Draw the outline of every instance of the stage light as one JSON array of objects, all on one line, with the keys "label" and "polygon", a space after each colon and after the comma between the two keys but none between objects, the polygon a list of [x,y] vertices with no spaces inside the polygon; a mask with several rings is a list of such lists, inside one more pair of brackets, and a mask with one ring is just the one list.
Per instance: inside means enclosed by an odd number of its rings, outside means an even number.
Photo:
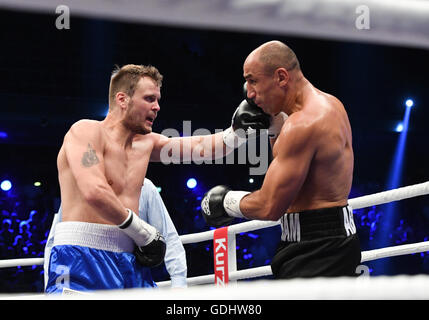
[{"label": "stage light", "polygon": [[193,189],[197,186],[197,182],[196,179],[192,178],[191,178],[189,179],[188,179],[186,184],[189,189]]},{"label": "stage light", "polygon": [[254,183],[254,179],[253,178],[249,178],[249,183]]},{"label": "stage light", "polygon": [[37,181],[35,183],[34,181],[34,186],[39,187],[41,186],[41,182]]},{"label": "stage light", "polygon": [[408,107],[413,107],[414,105],[414,101],[412,99],[408,99],[405,101],[405,105]]},{"label": "stage light", "polygon": [[[387,183],[387,190],[395,189],[400,187],[402,183],[402,178],[404,166],[404,160],[406,152],[406,141],[411,111],[411,108],[414,104],[410,98],[405,101],[406,108],[402,122],[398,123],[395,131],[399,133],[398,141],[391,165],[389,176]],[[389,231],[394,229],[395,220],[398,217],[397,212],[398,210],[396,202],[386,203],[382,208],[385,214],[383,221],[383,228],[375,235],[375,242],[377,243],[377,247],[386,247],[391,245],[389,235]],[[391,272],[391,264],[387,261],[380,259],[379,261],[375,261],[373,265],[375,270],[382,270],[384,274],[389,275]]]},{"label": "stage light", "polygon": [[403,131],[404,127],[403,128],[403,123],[401,122],[399,123],[398,123],[395,129],[396,130],[394,131],[399,133]]},{"label": "stage light", "polygon": [[158,192],[160,193],[162,190],[162,188],[158,186],[157,189]]},{"label": "stage light", "polygon": [[7,180],[3,180],[0,185],[0,188],[4,191],[8,191],[12,188],[12,184],[11,181]]},{"label": "stage light", "polygon": [[8,135],[6,132],[2,131],[0,131],[0,137],[1,139],[5,139],[9,136]]}]

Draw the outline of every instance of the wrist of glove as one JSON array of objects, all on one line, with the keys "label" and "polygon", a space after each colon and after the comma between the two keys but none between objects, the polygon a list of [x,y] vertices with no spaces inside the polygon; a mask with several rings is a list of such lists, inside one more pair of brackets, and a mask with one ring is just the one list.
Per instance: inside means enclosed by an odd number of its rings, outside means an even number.
[{"label": "wrist of glove", "polygon": [[231,224],[234,218],[245,218],[240,209],[240,200],[250,192],[243,191],[231,191],[227,186],[221,185],[213,188],[207,192],[202,200],[201,207],[203,217],[208,225],[218,227]]},{"label": "wrist of glove", "polygon": [[232,126],[227,129],[223,131],[223,140],[225,145],[231,148],[237,148],[241,146],[242,144],[246,143],[247,139],[245,135],[243,134],[239,134],[234,130]]},{"label": "wrist of glove", "polygon": [[129,214],[126,220],[121,225],[117,226],[130,237],[134,240],[136,246],[134,253],[138,262],[144,266],[149,267],[154,267],[162,263],[164,259],[166,248],[165,240],[158,230],[138,217],[132,210],[128,209],[127,210]]}]

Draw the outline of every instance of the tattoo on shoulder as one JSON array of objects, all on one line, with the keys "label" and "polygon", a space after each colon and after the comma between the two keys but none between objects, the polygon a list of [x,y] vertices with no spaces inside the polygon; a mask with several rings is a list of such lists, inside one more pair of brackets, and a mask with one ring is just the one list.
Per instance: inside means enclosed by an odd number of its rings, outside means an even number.
[{"label": "tattoo on shoulder", "polygon": [[92,148],[90,144],[88,142],[88,148],[86,152],[84,152],[81,162],[84,167],[90,167],[94,165],[99,163],[99,160],[96,154],[96,151]]}]

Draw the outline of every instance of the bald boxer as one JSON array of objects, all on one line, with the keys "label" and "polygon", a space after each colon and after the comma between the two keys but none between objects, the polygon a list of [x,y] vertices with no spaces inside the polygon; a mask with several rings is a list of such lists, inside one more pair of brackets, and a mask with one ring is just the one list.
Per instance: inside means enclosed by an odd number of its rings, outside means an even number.
[{"label": "bald boxer", "polygon": [[247,91],[247,99],[272,117],[278,117],[282,112],[287,115],[278,136],[271,139],[273,155],[273,159],[267,171],[261,188],[251,193],[243,191],[232,191],[226,186],[217,186],[210,190],[202,200],[202,211],[207,223],[216,226],[228,224],[236,217],[249,219],[281,221],[282,232],[280,245],[271,265],[275,278],[339,276],[353,276],[361,259],[360,245],[353,219],[352,209],[348,205],[348,196],[352,186],[353,168],[352,130],[343,104],[337,98],[314,87],[302,72],[298,59],[293,51],[284,43],[277,41],[270,41],[257,48],[248,55],[243,66],[243,75],[246,81]]},{"label": "bald boxer", "polygon": [[193,155],[211,159],[224,156],[246,140],[246,133],[251,129],[267,129],[270,125],[270,117],[257,108],[249,106],[245,100],[236,110],[230,128],[212,135],[171,138],[152,132],[152,126],[160,110],[162,76],[154,66],[127,65],[114,71],[110,81],[109,96],[109,112],[103,121],[81,120],[72,125],[65,137],[57,159],[58,173],[62,204],[62,220],[56,225],[53,246],[50,255],[49,277],[47,291],[55,291],[55,285],[67,278],[71,289],[86,290],[125,288],[151,286],[144,278],[145,268],[156,266],[164,260],[166,245],[163,237],[158,230],[137,215],[140,192],[146,173],[149,161],[162,161],[164,156],[170,156],[170,150],[180,151],[173,154],[181,160],[191,160]]}]

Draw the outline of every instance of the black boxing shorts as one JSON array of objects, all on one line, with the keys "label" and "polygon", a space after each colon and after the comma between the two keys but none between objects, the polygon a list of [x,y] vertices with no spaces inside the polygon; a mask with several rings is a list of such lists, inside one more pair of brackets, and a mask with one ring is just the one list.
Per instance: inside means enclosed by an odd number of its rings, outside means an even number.
[{"label": "black boxing shorts", "polygon": [[280,279],[322,277],[357,276],[356,269],[361,260],[361,247],[354,222],[352,209],[349,205],[342,207],[335,207],[285,214],[281,219],[281,225],[282,231],[281,240],[276,253],[271,262],[271,266],[274,277]]}]

